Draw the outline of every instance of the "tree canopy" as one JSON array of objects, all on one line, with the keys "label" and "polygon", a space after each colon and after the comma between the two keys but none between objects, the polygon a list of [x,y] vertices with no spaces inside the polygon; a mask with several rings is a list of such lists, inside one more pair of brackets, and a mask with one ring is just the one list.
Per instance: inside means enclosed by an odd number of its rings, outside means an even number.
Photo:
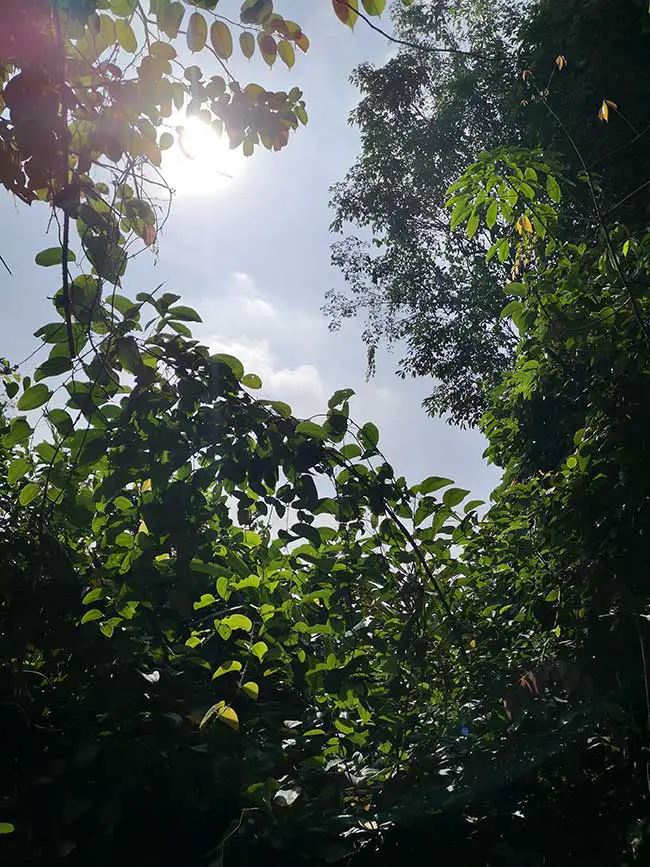
[{"label": "tree canopy", "polygon": [[[612,17],[610,3],[451,3],[440,1],[416,5],[396,16],[397,31],[408,44],[382,68],[360,67],[352,78],[364,97],[351,116],[362,136],[362,154],[344,181],[333,188],[334,230],[348,234],[334,245],[332,258],[347,280],[345,289],[330,293],[326,309],[334,328],[350,317],[364,314],[371,372],[376,348],[384,341],[404,347],[398,374],[433,378],[432,393],[426,404],[430,412],[446,414],[453,422],[476,425],[486,407],[486,396],[512,362],[517,336],[500,316],[503,284],[510,266],[504,251],[486,263],[485,254],[491,245],[490,231],[463,238],[449,235],[444,192],[481,151],[506,144],[552,151],[566,175],[573,180],[586,165],[604,192],[603,209],[628,207],[634,224],[646,220],[645,197],[634,192],[650,172],[643,137],[649,121],[647,106],[647,8],[641,0],[626,0]],[[590,243],[593,230],[590,196],[584,183],[565,191],[566,218],[581,240]],[[613,104],[607,124],[598,117],[602,105]]]}]

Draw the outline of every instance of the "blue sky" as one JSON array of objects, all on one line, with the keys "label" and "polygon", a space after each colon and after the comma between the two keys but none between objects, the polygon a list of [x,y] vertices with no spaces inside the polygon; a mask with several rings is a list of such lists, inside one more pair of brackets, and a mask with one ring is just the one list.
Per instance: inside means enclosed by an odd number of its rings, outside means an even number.
[{"label": "blue sky", "polygon": [[[397,356],[378,353],[377,376],[365,383],[365,352],[359,336],[360,324],[348,324],[340,333],[330,333],[320,311],[325,290],[340,284],[341,277],[329,265],[329,185],[341,179],[359,151],[358,134],[346,122],[358,95],[347,79],[355,66],[366,59],[381,65],[392,49],[388,42],[359,21],[353,34],[336,20],[328,0],[285,0],[277,6],[286,16],[300,22],[311,41],[311,50],[289,72],[278,62],[270,72],[260,63],[243,61],[232,68],[235,75],[279,90],[299,85],[305,92],[310,123],[291,138],[289,146],[279,153],[256,152],[236,179],[225,188],[200,196],[180,189],[161,238],[158,258],[146,251],[130,264],[124,283],[124,293],[133,297],[162,283],[199,311],[204,321],[194,332],[217,351],[228,351],[240,357],[248,371],[261,375],[266,395],[290,402],[296,415],[307,416],[325,410],[328,396],[339,387],[353,387],[357,393],[350,411],[359,424],[371,419],[381,428],[380,446],[396,470],[413,482],[429,475],[445,475],[484,499],[499,480],[496,472],[481,460],[484,441],[477,433],[460,431],[426,416],[420,405],[429,390],[427,381],[403,381],[394,375]],[[38,346],[31,333],[53,317],[46,297],[57,291],[56,274],[33,264],[36,251],[56,244],[55,226],[47,240],[48,207],[41,205],[26,206],[5,194],[0,197],[1,254],[13,270],[12,278],[0,268],[0,290],[4,295],[5,315],[0,322],[0,354],[17,363]]]}]

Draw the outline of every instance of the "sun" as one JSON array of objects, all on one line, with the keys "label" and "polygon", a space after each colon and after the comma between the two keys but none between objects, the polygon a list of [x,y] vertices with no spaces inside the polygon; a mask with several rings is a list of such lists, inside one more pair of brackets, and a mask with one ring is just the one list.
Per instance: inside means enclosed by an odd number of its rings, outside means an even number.
[{"label": "sun", "polygon": [[178,196],[195,195],[208,195],[227,188],[242,174],[246,161],[241,149],[231,150],[226,135],[220,136],[213,128],[196,117],[189,117],[176,128],[182,132],[173,147],[164,152],[161,169],[168,184]]}]

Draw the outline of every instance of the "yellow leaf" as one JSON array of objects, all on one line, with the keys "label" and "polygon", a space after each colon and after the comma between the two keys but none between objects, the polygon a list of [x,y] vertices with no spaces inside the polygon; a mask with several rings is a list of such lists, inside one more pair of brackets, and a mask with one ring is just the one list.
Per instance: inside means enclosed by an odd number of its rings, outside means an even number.
[{"label": "yellow leaf", "polygon": [[200,52],[205,46],[207,39],[207,23],[204,17],[199,12],[194,12],[190,17],[187,28],[187,44],[191,52]]},{"label": "yellow leaf", "polygon": [[293,46],[288,40],[282,40],[278,43],[277,50],[278,54],[288,68],[292,68],[295,63],[295,51]]},{"label": "yellow leaf", "polygon": [[567,65],[567,61],[565,56],[563,55],[558,55],[556,58],[555,62],[557,66],[560,71]]},{"label": "yellow leaf", "polygon": [[225,707],[218,715],[218,719],[223,722],[231,728],[236,731],[239,729],[239,720],[237,715],[233,708],[229,707]]},{"label": "yellow leaf", "polygon": [[[233,51],[233,39],[229,28],[222,21],[215,21],[212,25],[210,31],[210,36],[211,42],[216,54],[223,59],[229,59]],[[242,44],[242,39],[240,36],[240,44]]]},{"label": "yellow leaf", "polygon": [[608,122],[609,114],[609,108],[607,100],[603,100],[598,112],[598,119],[604,122]]},{"label": "yellow leaf", "polygon": [[515,225],[516,231],[521,235],[524,231],[528,233],[533,233],[533,228],[532,223],[527,215],[520,216]]},{"label": "yellow leaf", "polygon": [[151,491],[152,489],[152,484],[151,479],[147,479],[142,482],[141,489],[142,492]]},{"label": "yellow leaf", "polygon": [[307,36],[303,32],[295,40],[296,44],[303,52],[307,52],[310,46],[310,42]]},{"label": "yellow leaf", "polygon": [[259,693],[259,687],[257,683],[250,681],[243,684],[241,688],[244,693],[253,700],[257,700]]},{"label": "yellow leaf", "polygon": [[333,0],[333,8],[338,18],[347,26],[353,29],[356,23],[358,16],[358,0]]}]

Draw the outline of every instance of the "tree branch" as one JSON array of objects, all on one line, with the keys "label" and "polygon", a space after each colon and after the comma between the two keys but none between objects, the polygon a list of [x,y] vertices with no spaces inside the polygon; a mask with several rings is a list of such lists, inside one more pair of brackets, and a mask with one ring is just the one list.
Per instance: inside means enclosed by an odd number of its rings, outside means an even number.
[{"label": "tree branch", "polygon": [[369,26],[374,31],[381,35],[392,43],[422,51],[431,53],[448,54],[454,54],[471,58],[487,60],[495,60],[494,56],[487,55],[476,52],[453,48],[445,48],[427,45],[426,44],[403,39],[393,36],[385,31],[377,25],[367,16],[353,7],[345,0],[336,0],[340,5],[347,8],[355,14]]}]

